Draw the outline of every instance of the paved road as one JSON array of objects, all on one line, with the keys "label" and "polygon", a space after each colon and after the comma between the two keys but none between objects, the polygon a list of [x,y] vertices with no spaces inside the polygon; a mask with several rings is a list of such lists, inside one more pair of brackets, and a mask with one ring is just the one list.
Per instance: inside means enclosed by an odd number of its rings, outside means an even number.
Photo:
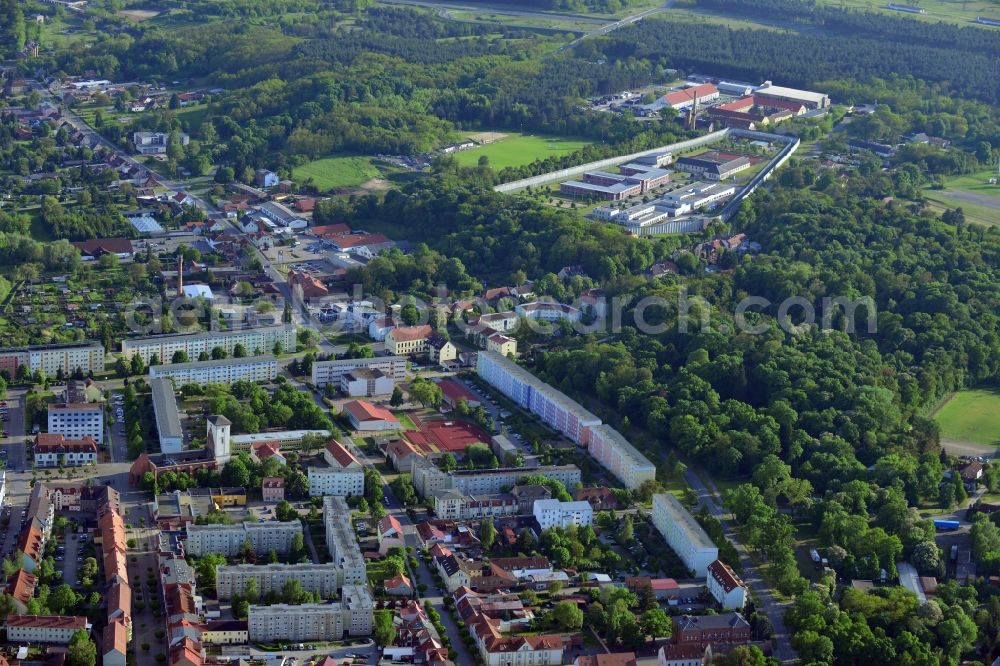
[{"label": "paved road", "polygon": [[774,656],[780,660],[782,664],[795,664],[799,658],[791,645],[791,637],[784,623],[784,615],[787,605],[778,602],[774,597],[768,585],[750,559],[747,550],[741,543],[735,524],[729,520],[728,515],[721,507],[718,500],[718,489],[714,487],[710,490],[695,471],[690,468],[685,472],[685,479],[697,495],[700,503],[708,509],[709,513],[719,519],[724,527],[727,538],[733,543],[739,554],[743,571],[742,578],[753,591],[757,604],[767,615],[773,628],[774,647]]}]

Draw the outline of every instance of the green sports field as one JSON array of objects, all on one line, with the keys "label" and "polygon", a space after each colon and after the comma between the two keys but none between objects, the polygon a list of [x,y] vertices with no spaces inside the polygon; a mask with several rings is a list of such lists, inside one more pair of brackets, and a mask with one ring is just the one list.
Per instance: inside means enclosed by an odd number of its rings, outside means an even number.
[{"label": "green sports field", "polygon": [[300,183],[311,177],[316,186],[321,190],[356,187],[372,179],[382,177],[382,172],[373,165],[370,158],[355,156],[338,156],[313,161],[302,165],[293,169],[293,178]]},{"label": "green sports field", "polygon": [[995,446],[1000,439],[1000,389],[992,388],[958,391],[940,409],[934,417],[941,429],[941,438],[986,446]]},{"label": "green sports field", "polygon": [[513,166],[520,166],[552,156],[562,156],[576,151],[588,145],[589,141],[578,139],[514,133],[505,133],[504,137],[494,142],[457,153],[456,158],[461,166],[475,166],[482,155],[488,156],[490,167],[496,171]]}]

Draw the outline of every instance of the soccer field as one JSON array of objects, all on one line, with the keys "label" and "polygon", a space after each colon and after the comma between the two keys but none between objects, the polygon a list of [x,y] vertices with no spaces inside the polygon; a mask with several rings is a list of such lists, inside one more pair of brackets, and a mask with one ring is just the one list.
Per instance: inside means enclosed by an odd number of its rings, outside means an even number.
[{"label": "soccer field", "polygon": [[1000,389],[991,388],[957,391],[940,409],[934,418],[940,426],[942,438],[985,446],[995,446],[1000,439]]},{"label": "soccer field", "polygon": [[338,156],[312,161],[293,169],[293,178],[300,183],[311,177],[318,189],[323,190],[339,188],[356,187],[372,179],[383,176],[381,171],[373,165],[370,158],[355,156]]},{"label": "soccer field", "polygon": [[475,166],[482,155],[488,156],[491,167],[495,172],[507,167],[527,165],[536,160],[554,156],[562,156],[576,151],[592,143],[586,140],[548,136],[507,133],[500,140],[457,153],[455,157],[461,166]]}]

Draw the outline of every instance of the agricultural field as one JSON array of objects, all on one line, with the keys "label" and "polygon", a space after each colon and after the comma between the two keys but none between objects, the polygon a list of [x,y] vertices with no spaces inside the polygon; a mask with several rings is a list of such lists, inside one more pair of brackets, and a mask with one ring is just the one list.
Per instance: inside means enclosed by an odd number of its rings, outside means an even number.
[{"label": "agricultural field", "polygon": [[499,138],[493,142],[454,154],[458,163],[463,166],[475,166],[482,155],[488,157],[490,166],[496,171],[508,167],[525,165],[539,159],[543,159],[553,156],[562,156],[576,151],[591,143],[587,140],[549,136],[512,133],[502,134],[490,133]]},{"label": "agricultural field", "polygon": [[952,178],[944,181],[945,188],[941,190],[933,189],[924,189],[923,196],[932,202],[932,208],[939,210],[962,207],[967,221],[991,226],[1000,223],[1000,186],[989,184],[988,179],[996,177],[996,171],[986,171],[978,173]]},{"label": "agricultural field", "polygon": [[371,158],[358,156],[336,156],[313,161],[304,164],[293,169],[293,177],[296,181],[301,183],[311,178],[315,186],[320,190],[325,190],[357,187],[369,181],[383,177],[383,173],[373,162]]},{"label": "agricultural field", "polygon": [[939,425],[942,439],[993,448],[1000,439],[1000,388],[983,388],[958,391],[940,407],[934,418]]}]

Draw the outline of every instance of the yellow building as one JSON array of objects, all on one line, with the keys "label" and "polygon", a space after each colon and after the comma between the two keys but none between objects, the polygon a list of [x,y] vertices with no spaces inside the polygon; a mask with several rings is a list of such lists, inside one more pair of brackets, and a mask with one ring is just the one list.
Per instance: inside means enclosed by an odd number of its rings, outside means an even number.
[{"label": "yellow building", "polygon": [[201,639],[203,643],[217,645],[239,645],[248,643],[248,625],[247,621],[231,620],[220,620],[207,623],[203,629]]},{"label": "yellow building", "polygon": [[516,356],[517,352],[517,344],[516,340],[498,333],[496,333],[487,338],[486,343],[486,347],[488,351],[492,351],[500,354],[505,357],[510,356]]},{"label": "yellow building", "polygon": [[427,342],[433,331],[430,325],[426,325],[396,328],[388,332],[385,339],[386,348],[390,354],[400,356],[425,353],[428,349]]}]

